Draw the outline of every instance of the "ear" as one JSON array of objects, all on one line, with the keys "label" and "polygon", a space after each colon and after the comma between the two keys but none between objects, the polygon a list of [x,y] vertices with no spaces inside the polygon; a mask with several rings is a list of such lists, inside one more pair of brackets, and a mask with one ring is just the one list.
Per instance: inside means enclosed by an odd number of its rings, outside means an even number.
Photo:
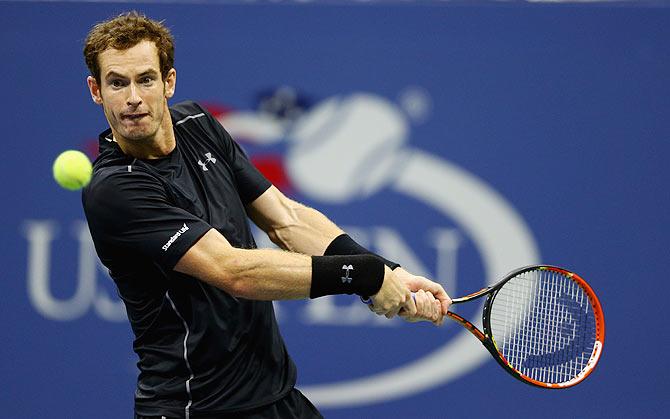
[{"label": "ear", "polygon": [[169,70],[165,79],[165,95],[166,99],[167,99],[171,98],[174,94],[176,87],[176,70],[173,68]]},{"label": "ear", "polygon": [[86,81],[89,88],[90,93],[95,104],[101,105],[103,102],[99,85],[95,78],[91,76],[88,76]]}]

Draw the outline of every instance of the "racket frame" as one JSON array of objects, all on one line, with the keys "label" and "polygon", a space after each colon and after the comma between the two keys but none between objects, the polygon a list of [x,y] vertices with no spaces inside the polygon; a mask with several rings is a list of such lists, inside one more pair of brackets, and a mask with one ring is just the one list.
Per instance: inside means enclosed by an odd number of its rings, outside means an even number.
[{"label": "racket frame", "polygon": [[[448,311],[446,316],[460,324],[473,334],[491,354],[501,367],[511,375],[524,383],[542,388],[559,389],[571,387],[579,383],[592,373],[601,355],[605,334],[604,317],[600,303],[590,286],[578,275],[562,268],[550,265],[529,265],[515,270],[506,275],[504,279],[495,284],[463,297],[452,299],[452,305],[468,302],[486,296],[482,317],[483,333],[475,325],[458,314]],[[596,323],[596,334],[594,348],[586,367],[574,378],[566,382],[558,383],[547,383],[539,381],[525,375],[513,367],[510,362],[506,360],[502,353],[498,348],[493,336],[490,321],[490,311],[496,295],[505,283],[522,273],[536,270],[554,271],[568,277],[577,283],[585,292],[592,306]]]}]

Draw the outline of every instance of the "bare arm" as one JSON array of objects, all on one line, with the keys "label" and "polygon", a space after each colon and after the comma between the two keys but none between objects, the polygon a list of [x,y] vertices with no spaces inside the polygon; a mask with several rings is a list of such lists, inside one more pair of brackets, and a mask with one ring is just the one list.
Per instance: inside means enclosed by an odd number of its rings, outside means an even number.
[{"label": "bare arm", "polygon": [[[277,246],[290,251],[314,255],[322,255],[328,246],[335,238],[345,232],[341,229],[320,212],[290,199],[272,185],[267,191],[246,207],[251,218],[271,239]],[[440,324],[443,319],[443,313],[434,313],[433,306],[426,301],[435,301],[435,297],[444,305],[444,315],[451,301],[445,291],[440,285],[421,277],[415,277],[400,267],[392,279],[401,279],[402,283],[413,291],[417,291],[422,288],[429,293],[421,293],[419,297],[423,308],[415,319],[427,319]],[[391,318],[395,313],[382,306],[382,299],[375,310],[379,314],[386,314]],[[385,283],[389,273],[387,268]]]},{"label": "bare arm", "polygon": [[341,229],[320,212],[290,199],[272,185],[268,190],[247,206],[248,214],[255,224],[265,232],[276,245],[283,249],[310,255],[323,255],[329,244],[338,236],[344,233]]},{"label": "bare arm", "polygon": [[272,186],[246,208],[253,221],[268,234],[272,241],[287,251],[264,249],[239,249],[232,246],[224,236],[214,229],[206,233],[180,260],[175,267],[176,271],[194,276],[235,296],[252,299],[269,300],[299,299],[309,297],[311,284],[311,259],[308,255],[322,255],[328,244],[342,231],[320,213],[285,197],[279,190]]},{"label": "bare arm", "polygon": [[[277,245],[289,251],[262,249],[238,249],[230,245],[226,238],[213,228],[209,231],[185,253],[175,267],[176,271],[190,275],[219,288],[234,296],[258,300],[275,300],[309,298],[312,284],[312,259],[309,255],[322,255],[329,244],[343,231],[319,212],[290,200],[273,186],[248,206],[247,210],[257,225],[266,232]],[[386,266],[382,286],[372,298],[375,304],[374,312],[392,317],[403,309],[411,315],[416,315],[416,306],[410,295],[410,289]]]},{"label": "bare arm", "polygon": [[[308,298],[310,294],[312,275],[312,261],[310,256],[280,250],[262,249],[238,249],[231,246],[227,239],[213,228],[202,237],[184,254],[175,267],[176,271],[190,275],[221,289],[236,297],[258,300],[279,300]],[[381,289],[372,297],[376,304],[375,313],[396,315],[402,309],[415,316],[416,307],[410,295],[409,289],[400,281],[390,269],[386,266]]]},{"label": "bare arm", "polygon": [[262,249],[240,249],[232,247],[226,238],[214,229],[211,229],[193,246],[185,253],[174,268],[177,272],[186,273],[223,290],[234,296],[259,300],[272,300],[299,299],[309,297],[311,282],[311,260],[309,256],[280,250]]}]

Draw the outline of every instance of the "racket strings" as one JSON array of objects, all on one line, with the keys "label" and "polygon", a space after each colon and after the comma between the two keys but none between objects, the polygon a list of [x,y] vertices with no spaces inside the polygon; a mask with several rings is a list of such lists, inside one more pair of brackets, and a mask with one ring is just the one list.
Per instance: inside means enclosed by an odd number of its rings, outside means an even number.
[{"label": "racket strings", "polygon": [[491,332],[500,352],[513,368],[535,380],[550,383],[559,383],[571,380],[584,370],[591,357],[595,343],[596,327],[594,314],[587,296],[580,286],[568,277],[558,272],[546,270],[535,270],[525,272],[510,280],[497,292],[490,311]]}]

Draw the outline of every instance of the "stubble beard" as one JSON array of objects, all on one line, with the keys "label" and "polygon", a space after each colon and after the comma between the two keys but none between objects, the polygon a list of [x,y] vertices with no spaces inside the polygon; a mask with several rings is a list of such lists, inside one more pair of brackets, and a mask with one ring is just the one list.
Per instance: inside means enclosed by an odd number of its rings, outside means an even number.
[{"label": "stubble beard", "polygon": [[[112,113],[113,118],[107,117],[108,121],[115,121],[115,124],[110,124],[122,139],[128,142],[138,145],[154,141],[157,134],[161,127],[164,114],[163,104],[157,111],[158,115],[152,113],[144,118],[149,118],[152,120],[146,122],[142,120],[142,124],[138,126],[129,126],[124,123],[121,115],[117,116]],[[107,110],[104,112],[109,115]]]}]

